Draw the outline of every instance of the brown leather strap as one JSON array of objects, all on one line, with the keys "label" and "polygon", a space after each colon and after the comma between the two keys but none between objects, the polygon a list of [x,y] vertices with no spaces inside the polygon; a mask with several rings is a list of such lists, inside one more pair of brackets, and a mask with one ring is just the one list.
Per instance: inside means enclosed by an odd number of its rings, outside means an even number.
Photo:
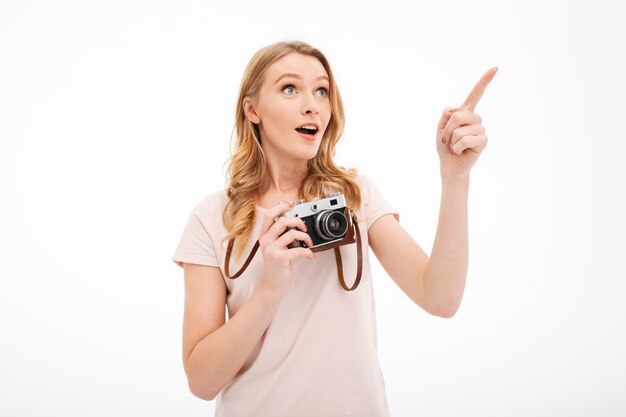
[{"label": "brown leather strap", "polygon": [[352,213],[353,224],[356,230],[357,256],[357,271],[356,278],[352,287],[348,287],[344,280],[343,271],[343,267],[342,260],[339,247],[335,247],[334,249],[338,274],[341,285],[346,291],[351,291],[355,289],[359,284],[361,279],[362,273],[362,245],[360,233],[360,229],[356,220],[356,216]]},{"label": "brown leather strap", "polygon": [[234,239],[230,239],[228,245],[226,253],[225,262],[225,274],[227,278],[231,279],[235,279],[239,277],[249,265],[260,245],[259,241],[257,240],[254,246],[244,264],[238,272],[232,276],[230,275],[229,266],[232,249],[234,245]]}]

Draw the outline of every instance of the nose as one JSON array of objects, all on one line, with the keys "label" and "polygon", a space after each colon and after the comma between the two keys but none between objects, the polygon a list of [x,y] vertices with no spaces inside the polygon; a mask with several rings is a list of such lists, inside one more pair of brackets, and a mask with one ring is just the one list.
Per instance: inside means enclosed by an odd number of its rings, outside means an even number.
[{"label": "nose", "polygon": [[303,105],[304,114],[318,114],[319,112],[319,106],[314,96],[309,95],[305,95],[305,97]]}]

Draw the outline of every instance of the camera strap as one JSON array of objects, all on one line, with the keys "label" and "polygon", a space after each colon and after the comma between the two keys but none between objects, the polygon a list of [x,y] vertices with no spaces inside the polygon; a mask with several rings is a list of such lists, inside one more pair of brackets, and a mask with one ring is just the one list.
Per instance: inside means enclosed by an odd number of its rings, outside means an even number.
[{"label": "camera strap", "polygon": [[345,282],[343,274],[343,267],[342,260],[340,252],[340,247],[335,247],[334,249],[339,280],[343,288],[347,291],[351,291],[355,289],[359,284],[361,279],[362,273],[362,243],[361,238],[360,231],[355,214],[350,210],[356,234],[357,254],[357,270],[356,277],[354,283],[352,287],[348,287]]},{"label": "camera strap", "polygon": [[[360,282],[362,274],[362,264],[363,260],[362,255],[362,241],[355,213],[351,210],[349,210],[353,223],[354,230],[355,228],[357,249],[357,269],[356,278],[351,288],[346,283],[343,274],[343,265],[339,246],[335,246],[334,250],[336,261],[338,275],[341,286],[347,291],[351,291],[357,288]],[[225,275],[228,279],[236,279],[244,272],[252,260],[260,245],[258,239],[255,243],[251,251],[243,265],[238,272],[231,276],[229,268],[230,258],[234,244],[234,239],[229,239],[228,246],[226,252],[224,269]]]}]

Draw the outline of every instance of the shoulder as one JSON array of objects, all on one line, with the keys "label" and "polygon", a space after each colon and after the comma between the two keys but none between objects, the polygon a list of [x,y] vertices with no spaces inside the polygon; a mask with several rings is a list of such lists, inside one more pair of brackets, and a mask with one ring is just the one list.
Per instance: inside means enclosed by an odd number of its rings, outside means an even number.
[{"label": "shoulder", "polygon": [[197,216],[202,222],[207,224],[216,221],[221,221],[221,215],[228,201],[226,190],[222,189],[211,193],[207,195],[195,205],[190,214]]},{"label": "shoulder", "polygon": [[364,188],[369,188],[373,186],[375,186],[376,178],[372,177],[369,173],[365,172],[365,173],[360,170],[357,170],[356,174],[356,181],[359,185],[360,186]]},{"label": "shoulder", "polygon": [[368,202],[372,195],[372,191],[375,186],[369,176],[358,171],[357,174],[356,181],[358,185],[361,192],[361,197],[364,202]]}]

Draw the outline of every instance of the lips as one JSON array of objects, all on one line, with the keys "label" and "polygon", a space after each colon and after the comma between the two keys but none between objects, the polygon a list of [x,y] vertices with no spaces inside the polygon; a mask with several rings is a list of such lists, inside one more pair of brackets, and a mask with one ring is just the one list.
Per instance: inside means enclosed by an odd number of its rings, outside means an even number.
[{"label": "lips", "polygon": [[319,130],[320,128],[318,124],[316,123],[310,122],[306,122],[308,123],[304,123],[295,129],[296,131],[309,138],[314,138]]},{"label": "lips", "polygon": [[306,133],[298,132],[300,136],[308,141],[315,141],[317,138],[317,132],[315,133]]},{"label": "lips", "polygon": [[313,130],[304,128],[296,128],[295,130],[300,133],[304,135],[313,137],[317,134],[317,130]]},{"label": "lips", "polygon": [[304,126],[312,126],[316,128],[316,130],[318,130],[320,129],[320,125],[318,123],[314,122],[305,122],[298,126],[298,128],[302,128]]}]

